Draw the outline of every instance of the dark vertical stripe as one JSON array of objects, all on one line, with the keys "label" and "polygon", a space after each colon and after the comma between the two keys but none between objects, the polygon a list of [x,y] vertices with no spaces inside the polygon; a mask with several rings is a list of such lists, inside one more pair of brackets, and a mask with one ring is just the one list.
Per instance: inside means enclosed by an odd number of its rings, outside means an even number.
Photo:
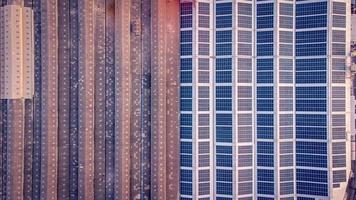
[{"label": "dark vertical stripe", "polygon": [[24,149],[24,100],[20,99],[13,99],[8,101],[8,110],[9,114],[8,119],[8,130],[10,134],[7,139],[8,141],[8,150],[7,152],[10,158],[8,163],[8,168],[10,175],[7,180],[8,195],[7,198],[10,199],[22,199],[23,195],[23,179],[24,171],[23,173]]},{"label": "dark vertical stripe", "polygon": [[42,96],[42,78],[41,74],[42,68],[41,59],[42,61],[41,50],[42,44],[41,39],[42,35],[41,30],[41,0],[33,0],[34,20],[34,40],[35,44],[34,57],[35,66],[34,67],[35,86],[34,105],[34,131],[33,164],[33,199],[40,199],[41,163],[41,138],[42,132],[41,128],[42,118],[41,114],[42,110],[41,106]]},{"label": "dark vertical stripe", "polygon": [[[4,133],[3,130],[3,114],[2,100],[0,100],[0,199],[3,199],[3,169],[2,171],[3,165],[3,151],[2,153],[4,143],[3,142]],[[1,59],[3,59],[4,58],[0,58]],[[0,50],[1,51],[1,48]],[[0,53],[1,55],[1,52]],[[0,61],[1,63],[1,60]]]},{"label": "dark vertical stripe", "polygon": [[89,200],[94,199],[94,178],[93,180],[94,172],[94,97],[94,49],[95,51],[94,42],[94,1],[79,0],[79,42],[79,75],[80,79],[79,84],[80,89],[79,92],[79,162],[79,182],[78,189],[79,193],[78,198]]},{"label": "dark vertical stripe", "polygon": [[143,0],[141,5],[142,9],[142,13],[141,18],[142,22],[141,26],[142,34],[142,74],[141,97],[142,101],[141,105],[142,113],[141,117],[142,151],[141,155],[142,163],[141,169],[142,183],[142,194],[141,198],[146,200],[150,199],[150,186],[149,188],[151,177],[151,160],[150,162],[151,157],[150,153],[151,143],[151,128],[150,124],[151,112],[151,58],[150,54],[151,52],[151,21],[150,17],[151,7],[151,0]]},{"label": "dark vertical stripe", "polygon": [[12,193],[11,189],[11,180],[12,172],[11,167],[12,157],[11,153],[12,149],[11,147],[12,145],[11,138],[12,140],[11,127],[11,120],[13,116],[13,112],[11,112],[11,101],[9,100],[7,100],[7,113],[8,111],[7,120],[7,134],[6,141],[7,149],[6,147],[7,161],[5,165],[5,166],[7,173],[6,179],[4,180],[5,184],[5,189],[7,194],[5,199],[8,200],[12,199],[11,198]]},{"label": "dark vertical stripe", "polygon": [[78,12],[78,4],[77,0],[70,0],[70,62],[70,159],[69,163],[70,169],[70,199],[74,200],[78,199],[78,137],[78,128],[79,130],[78,117],[79,108],[78,101],[78,65],[78,42],[79,36],[78,29],[79,31]]},{"label": "dark vertical stripe", "polygon": [[58,69],[59,67],[58,74],[59,85],[58,88],[58,121],[59,125],[58,134],[58,199],[69,199],[69,193],[70,183],[69,185],[70,175],[69,165],[70,161],[70,145],[69,147],[70,139],[70,92],[70,47],[69,13],[69,0],[62,0],[58,2]]},{"label": "dark vertical stripe", "polygon": [[115,126],[114,122],[115,118],[115,80],[115,61],[114,63],[115,55],[114,43],[115,27],[115,4],[114,0],[106,0],[106,18],[105,22],[106,36],[106,53],[105,64],[106,68],[105,70],[106,76],[105,74],[106,81],[105,85],[106,95],[106,107],[105,116],[106,122],[105,126],[106,136],[106,152],[105,156],[106,156],[105,162],[106,162],[105,168],[106,182],[106,199],[110,200],[114,200],[114,177],[115,143]]},{"label": "dark vertical stripe", "polygon": [[24,160],[24,183],[23,181],[24,189],[24,199],[29,200],[33,199],[32,198],[32,185],[33,179],[32,181],[33,173],[33,138],[34,140],[33,133],[33,100],[29,99],[25,100],[25,136],[24,153],[25,151]]},{"label": "dark vertical stripe", "polygon": [[47,199],[48,187],[49,183],[47,178],[49,174],[48,175],[49,166],[47,161],[49,160],[49,152],[48,147],[49,135],[48,128],[49,126],[48,121],[49,115],[48,117],[49,111],[48,109],[49,105],[49,94],[48,90],[49,90],[48,84],[50,80],[48,74],[50,73],[49,68],[49,58],[48,53],[49,49],[48,47],[49,43],[48,39],[50,23],[48,18],[49,12],[48,7],[46,2],[44,2],[48,0],[40,0],[41,14],[41,56],[42,60],[41,61],[42,66],[41,77],[42,82],[41,93],[42,98],[41,105],[41,116],[44,116],[41,120],[41,164],[41,170],[40,193],[40,199]]},{"label": "dark vertical stripe", "polygon": [[2,171],[2,177],[1,175],[2,182],[2,186],[1,184],[2,190],[2,198],[5,199],[6,199],[7,194],[6,185],[8,173],[7,168],[8,157],[7,150],[7,137],[8,133],[7,128],[7,100],[1,100],[2,108],[2,132],[1,131],[2,135],[2,165],[0,170]]}]

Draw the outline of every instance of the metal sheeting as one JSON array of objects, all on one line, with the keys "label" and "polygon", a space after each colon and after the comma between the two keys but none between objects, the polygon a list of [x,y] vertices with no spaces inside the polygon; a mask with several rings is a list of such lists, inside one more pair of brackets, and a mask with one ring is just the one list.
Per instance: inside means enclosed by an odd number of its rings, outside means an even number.
[{"label": "metal sheeting", "polygon": [[70,37],[69,41],[70,47],[70,98],[70,115],[69,113],[70,121],[70,139],[69,146],[70,144],[69,161],[69,181],[70,199],[77,199],[78,197],[78,141],[78,135],[79,125],[78,121],[79,111],[78,107],[79,101],[78,102],[79,90],[79,79],[78,66],[79,50],[78,41],[79,35],[78,30],[79,26],[78,3],[79,2],[70,0],[69,3],[69,11],[70,15],[69,20]]},{"label": "metal sheeting", "polygon": [[[1,148],[2,146],[2,173],[0,173],[2,180],[1,190],[2,194],[6,199],[21,199],[23,196],[24,184],[23,186],[24,172],[24,134],[25,102],[24,100],[19,100],[2,100],[1,113],[2,111],[2,124],[3,126],[1,131],[2,143]],[[6,1],[2,1],[2,5],[11,4],[17,5],[21,5],[24,3],[20,0],[10,0]]]},{"label": "metal sheeting", "polygon": [[178,89],[179,43],[179,1],[149,0],[15,0],[34,9],[35,56],[35,95],[33,100],[10,102],[1,99],[0,114],[0,149],[1,153],[0,192],[3,197],[21,199],[178,199],[179,175]]},{"label": "metal sheeting", "polygon": [[105,149],[105,187],[106,189],[105,194],[105,198],[109,200],[114,200],[114,178],[115,146],[115,83],[115,48],[114,43],[115,27],[114,23],[115,17],[115,4],[114,0],[106,0],[105,17],[105,35],[106,33],[105,42],[106,42],[105,49],[106,58],[105,59],[105,93],[106,97],[105,102]]},{"label": "metal sheeting", "polygon": [[42,123],[41,125],[42,119],[42,97],[41,93],[42,89],[42,78],[41,74],[42,70],[42,56],[41,52],[42,44],[41,17],[42,13],[41,8],[41,4],[40,0],[33,0],[34,22],[34,40],[35,50],[34,54],[35,58],[34,59],[35,65],[34,70],[35,76],[35,93],[33,101],[34,101],[33,110],[33,115],[34,119],[33,124],[33,159],[32,164],[33,162],[32,179],[32,195],[33,199],[40,199],[41,174],[41,151]]},{"label": "metal sheeting", "polygon": [[33,173],[33,138],[33,100],[25,100],[25,107],[24,105],[25,110],[24,121],[25,119],[24,146],[24,179],[23,186],[24,186],[23,190],[24,199],[29,200],[33,199],[32,198],[32,187],[33,179],[32,181]]},{"label": "metal sheeting", "polygon": [[94,168],[94,189],[95,199],[105,199],[105,137],[106,129],[105,125],[106,89],[105,85],[106,79],[105,80],[106,74],[105,72],[106,68],[106,59],[106,45],[105,38],[106,34],[105,25],[105,0],[97,0],[95,3],[95,8],[94,12],[95,18],[94,32],[95,42],[94,40],[95,46],[94,60],[95,64],[94,74],[95,86],[95,111],[94,120],[95,126],[94,141],[95,139],[94,147],[95,151],[94,160],[95,163]]},{"label": "metal sheeting", "polygon": [[69,24],[70,16],[70,7],[69,0],[63,0],[58,2],[58,85],[59,83],[58,92],[58,122],[61,126],[58,126],[58,191],[59,193],[58,198],[63,199],[68,199],[70,194],[69,190],[70,186],[70,121],[70,75],[70,28]]}]

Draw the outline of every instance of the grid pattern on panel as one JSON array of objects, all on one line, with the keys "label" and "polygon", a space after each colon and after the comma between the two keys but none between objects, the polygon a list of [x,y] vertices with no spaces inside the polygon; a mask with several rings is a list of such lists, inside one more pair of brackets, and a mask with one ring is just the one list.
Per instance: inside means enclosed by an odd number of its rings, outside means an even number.
[{"label": "grid pattern on panel", "polygon": [[232,112],[232,69],[233,63],[232,59],[233,49],[232,41],[233,35],[232,27],[233,19],[232,15],[233,11],[233,3],[229,1],[227,2],[216,2],[215,7],[215,53],[216,57],[215,68],[215,113],[215,132],[216,144],[215,148],[216,154],[216,171],[215,169],[216,179],[215,186],[217,199],[220,198],[228,198],[232,195],[234,190],[233,185],[233,166],[232,133],[233,121]]},{"label": "grid pattern on panel", "polygon": [[327,62],[326,58],[327,46],[327,1],[307,2],[296,3],[296,36],[295,40],[296,66],[296,90],[295,92],[296,98],[296,188],[297,194],[321,196],[328,196],[327,163],[327,144],[325,140],[327,137],[327,117],[326,113],[327,109],[326,103],[328,91],[326,86],[327,80]]},{"label": "grid pattern on panel", "polygon": [[332,56],[331,60],[332,66],[331,72],[332,72],[330,92],[331,96],[331,113],[332,111],[331,120],[332,131],[331,136],[333,140],[331,145],[332,161],[332,165],[333,169],[332,174],[332,180],[333,188],[338,189],[341,183],[347,182],[346,178],[347,174],[346,169],[346,139],[343,131],[346,129],[346,117],[345,113],[346,109],[346,96],[347,92],[345,86],[346,82],[345,77],[346,73],[345,62],[347,54],[346,41],[346,3],[333,1],[330,5],[332,12],[331,48],[330,53]]},{"label": "grid pattern on panel", "polygon": [[212,97],[210,84],[212,80],[211,65],[211,54],[212,56],[211,47],[212,36],[211,23],[211,12],[212,7],[209,1],[202,1],[196,3],[197,11],[197,28],[196,26],[197,34],[197,56],[195,59],[195,63],[197,63],[197,72],[198,78],[194,87],[195,94],[197,103],[194,104],[199,107],[193,112],[196,112],[197,120],[197,126],[193,129],[197,131],[196,138],[197,152],[198,162],[195,170],[198,176],[196,194],[200,199],[209,198],[211,190],[212,190],[210,177],[212,172],[211,165],[212,158],[211,151],[212,142],[211,141],[211,127],[212,115],[210,110],[212,109],[210,97]]},{"label": "grid pattern on panel", "polygon": [[[193,195],[193,172],[192,168],[193,164],[193,146],[192,142],[193,134],[193,117],[192,113],[193,95],[192,81],[193,81],[192,75],[193,63],[192,59],[193,51],[193,32],[192,28],[193,24],[193,7],[192,3],[180,3],[180,18],[181,20],[180,41],[181,52],[180,69],[180,129],[180,194],[183,196],[188,196],[186,199],[190,199],[188,197]],[[183,197],[180,199],[184,199]]]},{"label": "grid pattern on panel", "polygon": [[253,4],[250,2],[237,2],[236,25],[235,37],[237,37],[236,42],[235,61],[234,74],[237,74],[236,79],[234,81],[236,86],[233,88],[236,92],[236,103],[234,116],[236,116],[235,138],[237,159],[235,169],[237,176],[236,182],[237,194],[242,199],[247,199],[251,198],[254,191],[253,174],[253,152],[254,152],[252,143],[253,141],[253,117],[252,113],[253,109],[253,88],[252,65],[253,47],[253,26],[252,22],[253,16]]},{"label": "grid pattern on panel", "polygon": [[256,80],[256,87],[255,91],[256,97],[256,115],[257,129],[256,136],[257,164],[256,168],[257,180],[257,191],[258,199],[269,199],[263,196],[271,196],[275,195],[274,164],[275,159],[274,150],[275,146],[273,140],[275,136],[275,132],[274,121],[275,121],[274,112],[275,91],[274,84],[276,78],[274,76],[275,62],[273,58],[274,52],[274,33],[273,29],[274,25],[274,8],[275,4],[272,2],[264,3],[266,2],[256,3],[256,28],[257,26],[256,35],[256,70],[255,74]]},{"label": "grid pattern on panel", "polygon": [[293,102],[294,98],[293,94],[294,88],[294,45],[293,47],[294,39],[294,4],[290,2],[280,2],[278,5],[278,36],[278,57],[276,61],[278,65],[278,87],[278,91],[276,103],[278,103],[278,134],[279,140],[277,153],[279,154],[278,169],[279,176],[277,176],[279,180],[277,184],[279,195],[284,199],[293,198],[291,195],[293,195],[295,190],[294,172],[295,174],[294,163],[294,122],[294,107]]},{"label": "grid pattern on panel", "polygon": [[236,39],[235,43],[236,47],[234,61],[235,61],[234,68],[234,74],[236,74],[234,81],[235,85],[234,89],[236,94],[235,106],[234,111],[235,111],[234,116],[236,116],[236,124],[234,128],[236,134],[234,142],[236,145],[236,152],[237,156],[235,156],[236,162],[235,171],[237,175],[236,182],[236,192],[240,200],[241,199],[251,199],[254,192],[253,173],[253,157],[254,153],[253,142],[253,108],[253,101],[254,96],[253,91],[253,80],[252,71],[254,50],[253,45],[254,38],[253,29],[253,11],[254,7],[251,2],[236,1],[237,10],[234,24],[236,25],[236,29],[234,36]]},{"label": "grid pattern on panel", "polygon": [[[264,0],[251,1],[247,0],[194,1],[193,11],[181,10],[181,120],[181,141],[188,142],[181,145],[188,149],[194,149],[197,155],[189,151],[181,152],[181,157],[185,156],[180,169],[188,170],[193,169],[192,175],[197,181],[187,193],[181,195],[183,199],[209,199],[212,191],[215,198],[220,200],[235,199],[254,199],[263,200],[282,199],[287,200],[296,198],[302,200],[327,197],[330,193],[329,188],[339,189],[347,178],[347,159],[346,138],[347,120],[345,116],[348,92],[345,87],[347,39],[346,20],[347,3],[343,1],[313,0],[280,1]],[[190,183],[191,179],[184,178],[185,183]],[[334,168],[328,172],[329,163]],[[180,4],[190,7],[191,3]],[[197,158],[196,167],[193,157]]]}]

